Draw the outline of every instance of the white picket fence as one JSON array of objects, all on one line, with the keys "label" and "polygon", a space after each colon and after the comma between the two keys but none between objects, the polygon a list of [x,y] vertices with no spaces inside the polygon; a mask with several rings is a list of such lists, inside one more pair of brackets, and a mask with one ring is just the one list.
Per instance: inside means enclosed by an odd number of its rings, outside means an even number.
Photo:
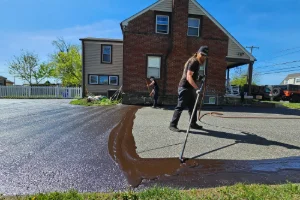
[{"label": "white picket fence", "polygon": [[80,87],[69,87],[49,86],[0,86],[0,97],[20,97],[27,98],[25,97],[32,98],[66,98],[70,99],[75,98],[81,98],[82,96],[82,88]]}]

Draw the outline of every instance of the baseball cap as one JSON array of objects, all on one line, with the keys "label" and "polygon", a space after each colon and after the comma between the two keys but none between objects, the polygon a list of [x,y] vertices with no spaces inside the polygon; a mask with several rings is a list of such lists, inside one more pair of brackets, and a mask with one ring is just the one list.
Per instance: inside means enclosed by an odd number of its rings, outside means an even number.
[{"label": "baseball cap", "polygon": [[208,46],[201,46],[198,51],[198,53],[200,53],[206,56],[208,56],[208,50],[209,52]]}]

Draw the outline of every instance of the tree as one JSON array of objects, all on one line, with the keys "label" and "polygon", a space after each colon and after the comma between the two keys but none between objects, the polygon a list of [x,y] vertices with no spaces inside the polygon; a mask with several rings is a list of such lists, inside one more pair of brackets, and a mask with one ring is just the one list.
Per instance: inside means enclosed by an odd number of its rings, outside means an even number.
[{"label": "tree", "polygon": [[[242,68],[237,68],[234,75],[233,74],[233,78],[230,82],[231,85],[243,86],[243,85],[247,84],[247,72],[242,70],[240,69]],[[258,75],[254,73],[253,76],[252,85],[257,85],[259,83],[259,79]]]},{"label": "tree", "polygon": [[20,56],[14,56],[14,59],[10,62],[8,63],[9,67],[9,73],[12,75],[20,77],[23,80],[27,82],[31,86],[34,80],[36,84],[38,84],[44,79],[50,76],[50,72],[51,70],[47,65],[43,63],[39,65],[39,60],[38,55],[37,55],[32,52],[22,50]]},{"label": "tree", "polygon": [[59,38],[57,41],[53,41],[52,43],[56,48],[57,51],[53,54],[52,53],[51,60],[53,62],[49,63],[49,64],[54,71],[53,70],[52,76],[61,79],[63,85],[67,86],[74,85],[78,86],[81,85],[82,77],[82,65],[80,47],[77,45],[73,45],[67,44],[64,40]]}]

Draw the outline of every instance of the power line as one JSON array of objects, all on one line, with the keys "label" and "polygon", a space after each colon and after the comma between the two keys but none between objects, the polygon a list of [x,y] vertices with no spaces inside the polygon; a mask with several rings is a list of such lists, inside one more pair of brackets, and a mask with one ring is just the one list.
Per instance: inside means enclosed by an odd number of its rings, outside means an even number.
[{"label": "power line", "polygon": [[[289,70],[283,71],[275,71],[271,72],[267,73],[269,72],[263,73],[256,73],[259,75],[271,74],[282,73],[291,72],[300,71],[300,68],[298,69]],[[300,66],[297,66],[299,67],[300,67]]]},{"label": "power line", "polygon": [[300,50],[296,50],[298,51],[295,51],[285,54],[273,57],[272,58],[261,61],[259,62],[262,62],[270,60],[281,57],[288,55],[289,55],[300,52]]},{"label": "power line", "polygon": [[[279,69],[273,70],[274,71],[279,71],[289,69],[299,68],[300,66],[294,66],[292,67],[287,67]],[[261,72],[257,72],[260,73],[269,72],[267,71],[259,71]]]},{"label": "power line", "polygon": [[300,62],[300,60],[295,60],[297,61],[292,61],[288,62],[280,63],[269,65],[263,66],[259,66],[255,68],[258,68],[268,67],[272,66],[285,65],[287,64]]}]

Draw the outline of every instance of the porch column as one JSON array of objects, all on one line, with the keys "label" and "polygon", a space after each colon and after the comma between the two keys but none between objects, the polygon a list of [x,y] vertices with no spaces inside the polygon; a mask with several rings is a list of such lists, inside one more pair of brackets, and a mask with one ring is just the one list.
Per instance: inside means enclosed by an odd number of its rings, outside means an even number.
[{"label": "porch column", "polygon": [[252,61],[249,65],[248,70],[248,82],[247,80],[248,84],[248,94],[251,95],[251,86],[252,82],[253,68],[253,63]]}]

